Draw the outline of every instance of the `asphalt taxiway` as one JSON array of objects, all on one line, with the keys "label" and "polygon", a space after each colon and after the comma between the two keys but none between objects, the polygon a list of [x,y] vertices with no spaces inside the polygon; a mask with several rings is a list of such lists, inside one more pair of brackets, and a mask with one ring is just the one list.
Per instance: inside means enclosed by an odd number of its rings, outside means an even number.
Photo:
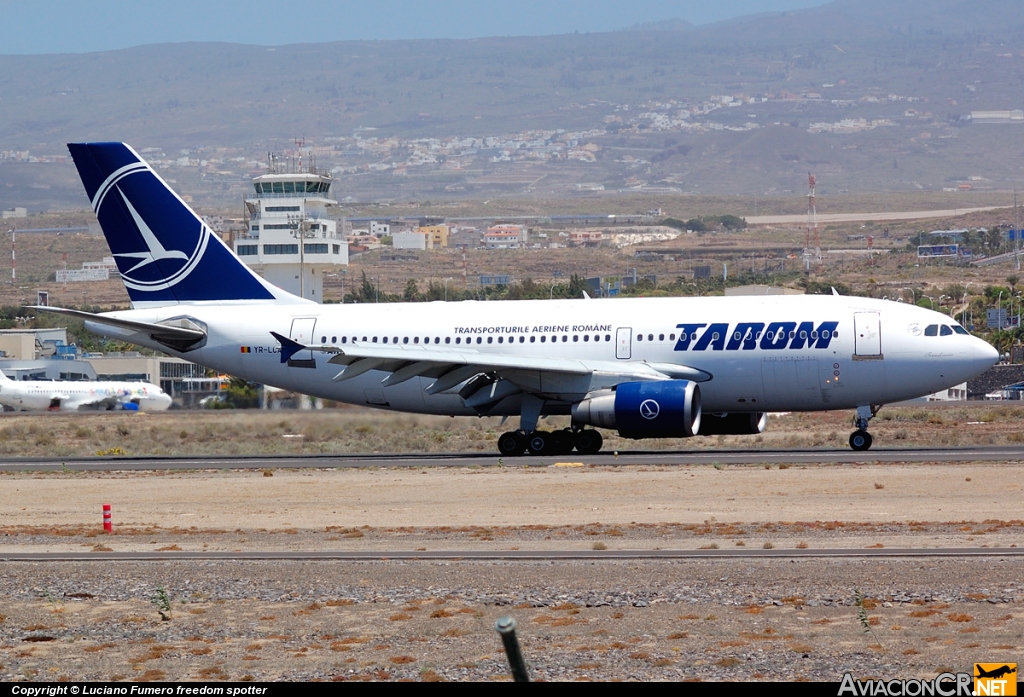
[{"label": "asphalt taxiway", "polygon": [[372,453],[254,456],[121,456],[22,458],[8,458],[0,463],[0,472],[54,471],[144,471],[288,468],[293,469],[365,468],[508,467],[527,467],[569,465],[591,466],[682,465],[840,464],[995,462],[1024,462],[1024,446],[985,446],[956,448],[881,448],[860,452],[843,449],[765,450],[639,451],[604,452],[594,455],[571,454],[552,456],[502,457],[495,453],[410,454]]}]

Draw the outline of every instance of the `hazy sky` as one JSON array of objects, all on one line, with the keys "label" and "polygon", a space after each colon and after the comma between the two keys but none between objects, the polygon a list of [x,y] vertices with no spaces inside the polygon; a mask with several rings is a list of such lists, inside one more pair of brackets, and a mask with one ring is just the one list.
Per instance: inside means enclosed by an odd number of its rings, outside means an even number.
[{"label": "hazy sky", "polygon": [[609,31],[647,22],[679,17],[698,25],[758,12],[791,10],[825,4],[826,0],[617,0],[432,0],[299,0],[73,0],[0,0],[0,54],[91,52],[162,42],[215,41],[267,45],[361,39],[466,38],[502,35],[538,35]]}]

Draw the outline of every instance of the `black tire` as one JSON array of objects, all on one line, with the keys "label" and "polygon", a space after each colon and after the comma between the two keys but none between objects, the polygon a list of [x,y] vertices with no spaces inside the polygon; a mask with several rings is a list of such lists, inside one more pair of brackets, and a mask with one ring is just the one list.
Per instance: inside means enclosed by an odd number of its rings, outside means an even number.
[{"label": "black tire", "polygon": [[551,434],[552,442],[550,449],[550,454],[557,455],[566,455],[572,452],[574,445],[574,440],[573,433],[567,429],[556,431]]},{"label": "black tire", "polygon": [[855,451],[867,451],[871,447],[873,439],[869,433],[865,431],[856,431],[851,434],[849,441],[850,447]]},{"label": "black tire", "polygon": [[524,435],[518,432],[508,432],[501,435],[498,440],[498,449],[501,455],[511,457],[523,455],[526,449],[526,439]]},{"label": "black tire", "polygon": [[535,431],[526,438],[526,446],[530,454],[534,456],[546,455],[551,453],[553,442],[552,434],[544,431]]},{"label": "black tire", "polygon": [[603,438],[598,431],[591,429],[584,429],[575,434],[575,445],[576,449],[580,454],[589,455],[595,454],[599,452],[603,444]]}]

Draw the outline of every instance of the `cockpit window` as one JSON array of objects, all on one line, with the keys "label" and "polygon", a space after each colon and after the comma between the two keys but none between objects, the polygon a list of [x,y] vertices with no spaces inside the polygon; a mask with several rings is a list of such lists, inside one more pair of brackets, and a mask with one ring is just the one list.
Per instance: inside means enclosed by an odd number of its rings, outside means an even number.
[{"label": "cockpit window", "polygon": [[947,325],[941,325],[940,336],[949,336],[953,334],[953,331],[951,327]]},{"label": "cockpit window", "polygon": [[959,325],[953,325],[953,329],[956,334],[969,335],[969,333],[966,329]]},{"label": "cockpit window", "polygon": [[930,325],[925,328],[924,335],[927,336],[938,336],[938,325]]}]

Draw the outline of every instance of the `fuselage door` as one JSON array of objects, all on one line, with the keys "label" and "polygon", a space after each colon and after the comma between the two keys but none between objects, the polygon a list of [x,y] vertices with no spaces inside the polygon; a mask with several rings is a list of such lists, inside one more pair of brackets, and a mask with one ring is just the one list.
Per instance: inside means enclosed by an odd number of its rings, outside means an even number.
[{"label": "fuselage door", "polygon": [[[289,337],[295,341],[304,345],[310,345],[313,341],[316,318],[297,318],[293,320]],[[316,364],[311,351],[300,351],[287,361],[290,367],[307,368],[315,368]]]},{"label": "fuselage door", "polygon": [[859,359],[883,359],[880,334],[880,316],[878,312],[859,312],[854,314],[854,337],[855,343],[854,358]]},{"label": "fuselage door", "polygon": [[630,327],[618,327],[616,334],[616,359],[631,359],[631,341],[632,331]]}]

